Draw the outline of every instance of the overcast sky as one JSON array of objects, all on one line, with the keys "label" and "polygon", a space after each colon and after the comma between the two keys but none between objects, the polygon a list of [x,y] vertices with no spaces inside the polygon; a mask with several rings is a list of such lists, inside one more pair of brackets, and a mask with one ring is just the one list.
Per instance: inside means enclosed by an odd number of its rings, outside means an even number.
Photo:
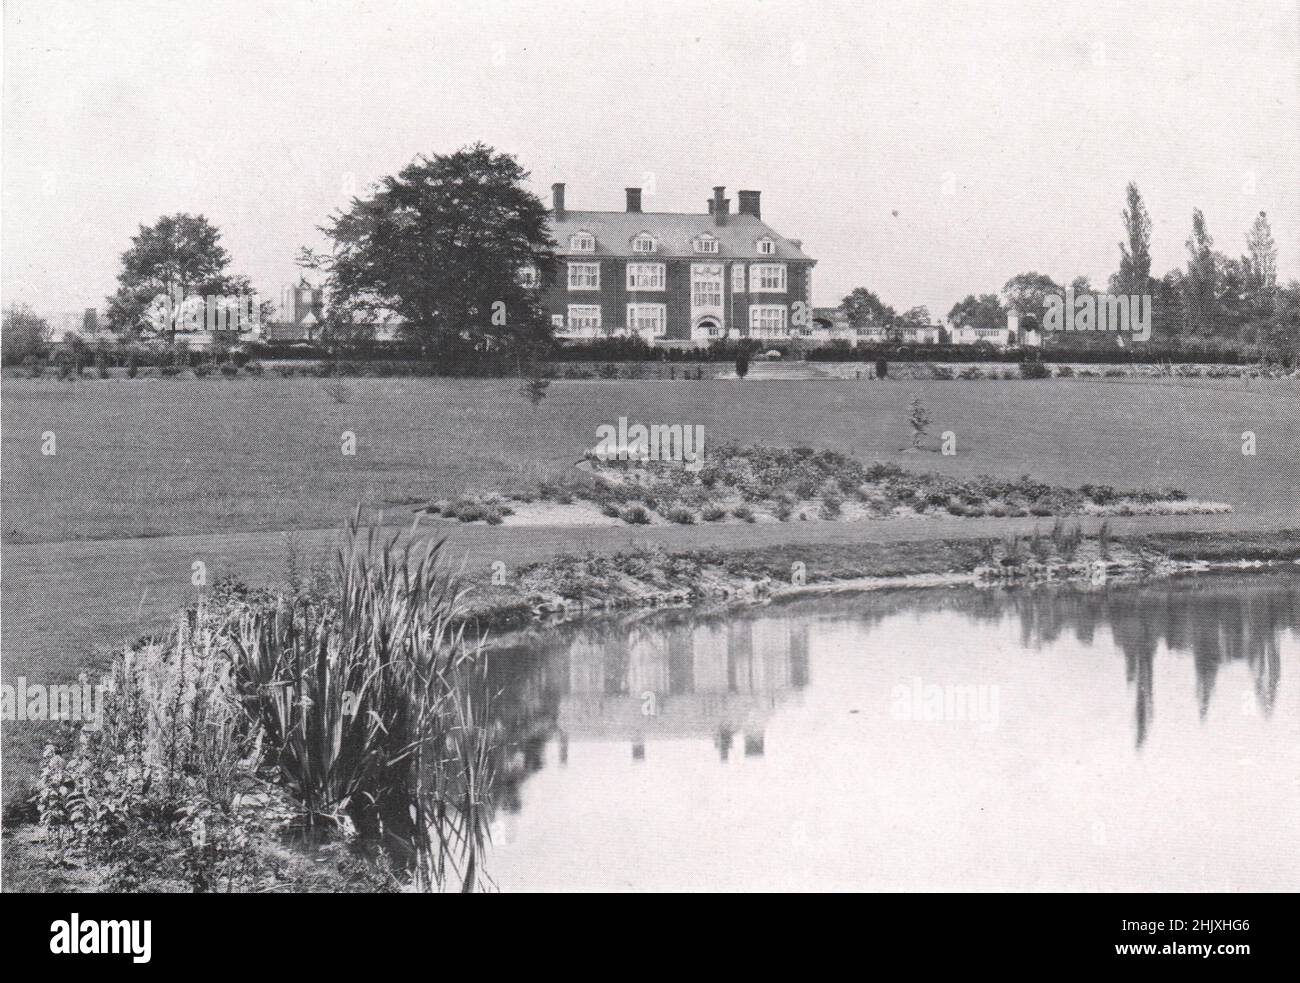
[{"label": "overcast sky", "polygon": [[3,300],[25,300],[46,314],[104,304],[130,236],[165,212],[202,212],[222,229],[235,269],[272,297],[298,274],[292,259],[300,245],[322,245],[316,226],[378,176],[395,172],[419,153],[448,152],[478,139],[517,156],[546,202],[552,181],[566,181],[571,209],[622,209],[624,186],[646,184],[646,211],[701,211],[713,185],[761,190],[764,219],[815,257],[814,300],[829,306],[855,285],[867,285],[898,309],[925,303],[939,316],[966,293],[996,292],[1010,275],[1035,268],[1062,280],[1086,273],[1100,288],[1117,265],[1125,183],[1137,181],[1154,221],[1154,272],[1183,264],[1193,206],[1202,208],[1218,248],[1238,256],[1255,213],[1269,212],[1285,279],[1300,275],[1300,21],[1295,2],[1000,3],[548,2],[193,2],[4,0],[3,187]]}]

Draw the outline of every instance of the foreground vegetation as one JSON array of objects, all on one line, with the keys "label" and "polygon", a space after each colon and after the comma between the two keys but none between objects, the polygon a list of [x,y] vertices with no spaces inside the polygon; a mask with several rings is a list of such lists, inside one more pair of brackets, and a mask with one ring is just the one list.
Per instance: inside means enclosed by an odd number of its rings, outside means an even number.
[{"label": "foreground vegetation", "polygon": [[[54,866],[81,867],[92,884],[107,891],[171,890],[217,891],[482,888],[490,884],[481,861],[487,843],[492,775],[487,690],[477,642],[465,639],[457,584],[444,574],[437,544],[416,552],[360,530],[354,519],[325,589],[279,594],[226,585],[189,612],[164,636],[145,640],[116,655],[100,720],[68,727],[44,752],[34,803]],[[331,848],[332,867],[286,845],[295,831]]]}]

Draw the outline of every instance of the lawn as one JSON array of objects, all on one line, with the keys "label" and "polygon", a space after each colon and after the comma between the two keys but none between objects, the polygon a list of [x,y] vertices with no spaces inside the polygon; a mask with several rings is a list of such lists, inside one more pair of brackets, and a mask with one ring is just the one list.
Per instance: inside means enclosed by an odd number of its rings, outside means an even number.
[{"label": "lawn", "polygon": [[[706,449],[722,441],[825,448],[957,476],[1030,474],[1053,485],[1109,484],[1119,488],[1176,486],[1197,498],[1229,502],[1233,515],[1114,520],[1117,532],[1178,529],[1267,531],[1300,524],[1300,386],[1296,382],[1055,380],[1042,382],[848,381],[555,382],[539,408],[528,404],[509,380],[347,379],[341,403],[317,380],[6,380],[3,384],[3,674],[52,683],[105,663],[106,648],[161,625],[196,592],[190,580],[193,561],[203,559],[210,583],[228,573],[255,585],[284,579],[289,549],[284,530],[318,530],[297,536],[303,565],[335,541],[337,528],[358,500],[407,524],[410,505],[471,490],[526,484],[568,474],[603,422],[703,424]],[[1026,535],[1043,519],[916,518],[875,522],[655,527],[653,538],[671,548],[772,549],[801,550],[813,575],[832,557],[828,542],[862,560],[899,543],[942,537]],[[498,559],[511,568],[576,548],[610,553],[646,540],[646,527],[587,529],[452,526],[439,526],[478,576]],[[32,774],[42,740],[40,729],[5,723],[4,798]],[[909,453],[908,401],[918,393],[933,416],[932,435],[955,431],[958,454]],[[1241,455],[1241,431],[1255,431],[1258,455]],[[340,453],[344,430],[357,434],[356,457]],[[40,454],[45,431],[55,433],[56,455]]]},{"label": "lawn", "polygon": [[[511,380],[359,379],[327,384],[311,379],[89,380],[66,382],[7,378],[3,384],[4,479],[0,495],[5,543],[321,528],[336,525],[355,502],[406,516],[408,505],[471,490],[521,486],[567,473],[584,449],[596,445],[596,428],[626,415],[630,422],[703,424],[707,446],[724,440],[823,448],[959,476],[1029,474],[1049,483],[1181,488],[1193,497],[1228,502],[1245,515],[1295,517],[1300,473],[1300,384],[1293,381],[1202,380],[1179,384],[1147,380],[961,381],[846,381],[556,382],[539,408],[529,405]],[[932,414],[933,448],[944,430],[955,432],[958,454],[909,453],[908,400],[918,393]],[[1257,456],[1241,454],[1244,430],[1256,433]],[[356,434],[356,455],[342,453],[343,432]],[[55,434],[56,455],[40,453],[46,432]]]}]

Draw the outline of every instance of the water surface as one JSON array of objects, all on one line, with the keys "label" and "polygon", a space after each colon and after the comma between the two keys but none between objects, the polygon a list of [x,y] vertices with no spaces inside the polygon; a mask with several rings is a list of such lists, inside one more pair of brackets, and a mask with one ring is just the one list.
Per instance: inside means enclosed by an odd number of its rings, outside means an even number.
[{"label": "water surface", "polygon": [[712,617],[673,612],[552,631],[493,654],[506,739],[488,869],[501,889],[1297,890],[1300,872],[1300,579],[1273,577],[1191,578],[1142,588],[906,591],[812,599]]}]

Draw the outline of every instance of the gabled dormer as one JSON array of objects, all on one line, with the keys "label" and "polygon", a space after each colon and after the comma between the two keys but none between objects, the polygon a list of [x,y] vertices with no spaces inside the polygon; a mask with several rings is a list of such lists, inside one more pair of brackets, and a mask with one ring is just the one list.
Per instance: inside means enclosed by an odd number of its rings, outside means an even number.
[{"label": "gabled dormer", "polygon": [[579,229],[570,235],[569,242],[569,248],[571,252],[586,253],[594,253],[596,241],[594,234],[590,231],[586,229]]},{"label": "gabled dormer", "polygon": [[657,252],[657,243],[655,237],[647,231],[642,231],[631,238],[630,242],[632,252],[640,254],[652,254]]},{"label": "gabled dormer", "polygon": [[776,253],[776,244],[774,239],[769,236],[762,236],[755,240],[755,251],[757,256],[774,256]]},{"label": "gabled dormer", "polygon": [[701,233],[694,238],[692,242],[694,252],[700,254],[710,254],[715,255],[719,253],[719,239],[710,233]]}]

